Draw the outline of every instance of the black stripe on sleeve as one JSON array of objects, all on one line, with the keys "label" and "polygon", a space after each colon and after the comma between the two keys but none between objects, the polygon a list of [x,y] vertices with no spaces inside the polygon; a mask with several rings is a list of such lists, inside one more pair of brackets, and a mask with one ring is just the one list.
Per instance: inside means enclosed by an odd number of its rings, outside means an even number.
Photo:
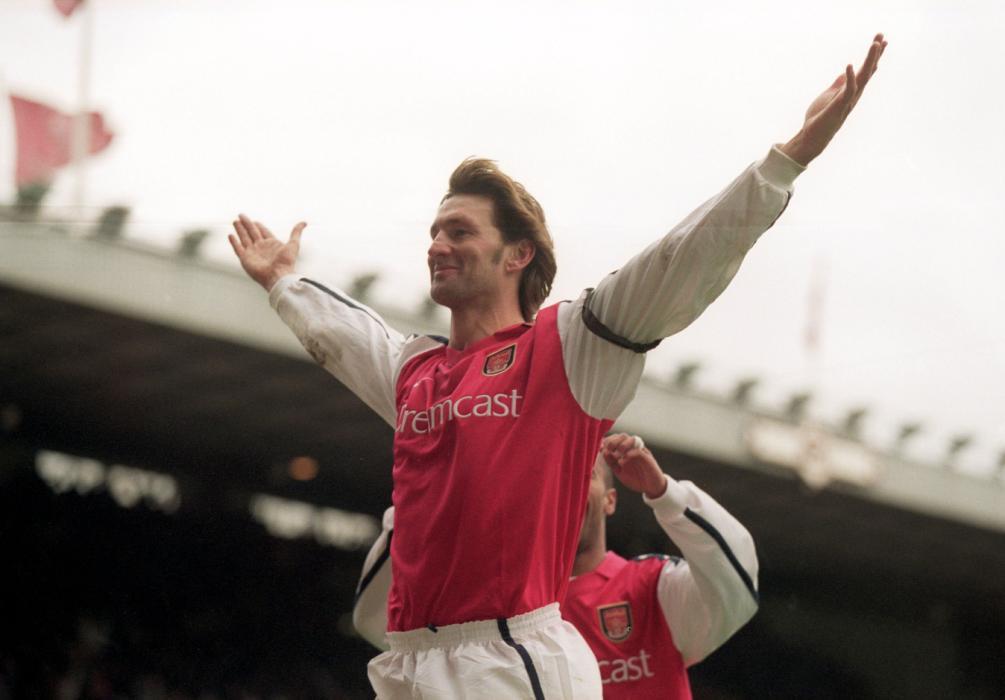
[{"label": "black stripe on sleeve", "polygon": [[515,642],[510,633],[507,621],[503,618],[498,618],[497,623],[502,640],[508,645],[514,648],[520,656],[528,673],[534,694],[535,700],[544,700],[544,696],[542,687],[532,660],[526,649],[521,645]]},{"label": "black stripe on sleeve", "polygon": [[362,577],[357,587],[354,598],[353,607],[357,605],[360,598],[365,590],[371,583],[388,559],[390,554],[390,547],[393,534],[393,529],[388,531],[387,541],[385,547],[378,557],[373,566]]},{"label": "black stripe on sleeve", "polygon": [[756,602],[759,604],[759,595],[748,572],[744,569],[721,534],[713,525],[689,508],[685,508],[684,514],[687,518],[696,524],[711,537],[716,541]]},{"label": "black stripe on sleeve", "polygon": [[597,336],[620,347],[631,350],[637,353],[644,353],[658,346],[662,339],[646,343],[637,343],[616,334],[600,321],[590,309],[589,305],[594,291],[591,287],[587,292],[587,296],[583,303],[582,310],[582,319],[587,328]]},{"label": "black stripe on sleeve", "polygon": [[314,287],[331,296],[340,302],[353,309],[363,312],[376,322],[380,326],[384,332],[386,337],[391,338],[386,327],[382,321],[371,313],[368,309],[362,306],[350,298],[339,294],[322,284],[307,278],[300,278],[300,281],[304,282]]}]

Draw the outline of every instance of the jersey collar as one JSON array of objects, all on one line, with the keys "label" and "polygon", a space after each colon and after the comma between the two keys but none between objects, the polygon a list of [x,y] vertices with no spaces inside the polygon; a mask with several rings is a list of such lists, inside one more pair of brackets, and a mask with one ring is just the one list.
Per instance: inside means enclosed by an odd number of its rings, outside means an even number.
[{"label": "jersey collar", "polygon": [[445,347],[446,357],[451,361],[455,361],[464,356],[478,352],[480,350],[490,347],[497,343],[516,338],[523,334],[529,328],[533,327],[533,323],[523,322],[502,329],[476,342],[469,345],[463,350],[457,350],[450,347],[449,344]]},{"label": "jersey collar", "polygon": [[594,571],[595,574],[607,579],[611,579],[626,565],[627,561],[623,558],[614,552],[608,551],[600,564]]}]

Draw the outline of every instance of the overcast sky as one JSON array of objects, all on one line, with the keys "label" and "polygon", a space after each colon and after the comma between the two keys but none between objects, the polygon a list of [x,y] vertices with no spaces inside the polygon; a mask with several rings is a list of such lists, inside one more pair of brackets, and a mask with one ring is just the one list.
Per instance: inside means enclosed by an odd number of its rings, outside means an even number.
[{"label": "overcast sky", "polygon": [[[830,147],[797,182],[795,197],[781,220],[753,249],[733,283],[703,317],[650,355],[650,371],[668,377],[682,362],[701,361],[698,388],[723,395],[742,376],[762,378],[754,402],[778,406],[797,389],[814,389],[814,414],[833,421],[858,405],[870,408],[865,435],[877,445],[890,445],[901,423],[920,420],[926,428],[909,452],[920,458],[939,461],[951,436],[971,432],[977,440],[962,462],[965,470],[990,470],[1005,448],[1005,245],[1002,234],[1005,217],[1005,100],[1005,4],[992,0],[715,3],[714,9],[683,2],[343,2],[314,0],[87,0],[93,4],[94,47],[90,106],[103,112],[117,136],[108,151],[91,161],[86,190],[91,212],[113,203],[132,206],[130,237],[171,246],[185,228],[210,227],[209,258],[232,261],[225,235],[232,216],[243,210],[282,231],[305,218],[303,271],[342,286],[361,271],[380,271],[377,299],[411,308],[425,296],[427,229],[452,168],[469,154],[493,157],[543,202],[556,241],[560,266],[552,300],[572,297],[626,260],[800,126],[805,108],[849,62],[859,65],[875,32],[885,31],[890,45],[860,104]],[[10,91],[74,109],[82,15],[63,20],[47,0],[0,1],[0,79]],[[814,269],[824,284],[820,355],[808,357],[803,341]],[[12,173],[10,114],[0,109],[0,168]],[[55,207],[72,204],[73,177],[62,175],[48,200]],[[0,195],[10,198],[12,175],[2,176]]]}]

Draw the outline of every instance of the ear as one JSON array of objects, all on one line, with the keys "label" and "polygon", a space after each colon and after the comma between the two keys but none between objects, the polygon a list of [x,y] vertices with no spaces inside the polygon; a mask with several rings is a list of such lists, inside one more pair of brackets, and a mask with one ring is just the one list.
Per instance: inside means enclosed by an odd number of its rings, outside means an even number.
[{"label": "ear", "polygon": [[617,491],[614,489],[607,489],[604,497],[603,510],[606,516],[610,516],[616,511],[617,499]]},{"label": "ear", "polygon": [[533,242],[528,239],[523,239],[516,243],[508,246],[508,252],[505,266],[506,272],[513,272],[521,270],[528,266],[533,259],[536,251],[536,247]]}]

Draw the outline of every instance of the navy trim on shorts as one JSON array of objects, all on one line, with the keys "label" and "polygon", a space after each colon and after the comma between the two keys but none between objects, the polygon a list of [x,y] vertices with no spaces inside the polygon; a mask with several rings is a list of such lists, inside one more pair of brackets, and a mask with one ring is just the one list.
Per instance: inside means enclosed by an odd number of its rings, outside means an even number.
[{"label": "navy trim on shorts", "polygon": [[616,334],[600,321],[589,308],[589,304],[595,289],[589,288],[587,292],[587,296],[583,303],[582,310],[582,319],[587,329],[599,337],[613,344],[640,354],[647,352],[661,344],[662,338],[646,343],[637,343]]},{"label": "navy trim on shorts", "polygon": [[685,508],[684,515],[697,525],[716,541],[756,602],[759,604],[759,595],[748,573],[742,566],[731,549],[717,529],[707,521],[689,508]]},{"label": "navy trim on shorts", "polygon": [[366,572],[361,579],[357,587],[354,597],[353,608],[357,605],[361,596],[365,590],[372,582],[389,557],[391,540],[393,535],[393,528],[388,533],[386,545],[384,549],[380,554],[371,569]]},{"label": "navy trim on shorts", "polygon": [[497,623],[502,640],[508,645],[514,648],[520,656],[528,673],[534,694],[535,700],[544,700],[544,696],[540,681],[532,660],[526,649],[521,645],[515,642],[510,633],[508,624],[505,618],[498,618]]},{"label": "navy trim on shorts", "polygon": [[361,311],[367,315],[372,319],[381,327],[384,332],[386,337],[390,338],[387,328],[381,320],[372,314],[369,310],[348,297],[343,296],[330,289],[324,285],[304,277],[299,280],[308,284],[326,293],[347,306],[353,309]]}]

